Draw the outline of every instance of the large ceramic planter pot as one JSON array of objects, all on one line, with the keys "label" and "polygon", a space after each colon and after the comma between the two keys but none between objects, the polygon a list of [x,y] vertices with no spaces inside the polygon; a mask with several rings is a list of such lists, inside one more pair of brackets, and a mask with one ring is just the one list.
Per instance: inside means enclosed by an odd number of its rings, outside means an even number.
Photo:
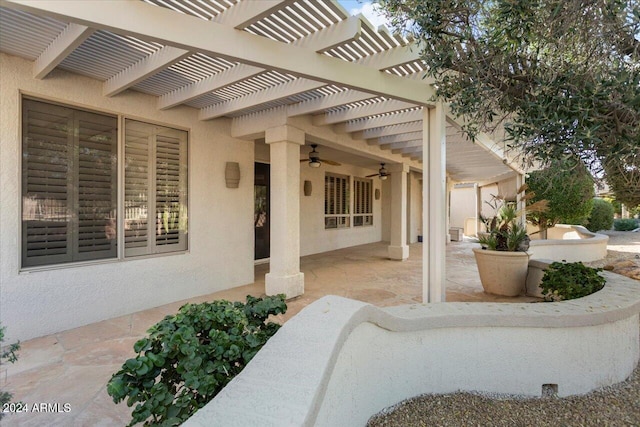
[{"label": "large ceramic planter pot", "polygon": [[485,292],[497,295],[506,296],[517,296],[525,293],[525,287],[528,269],[529,255],[525,252],[518,252],[496,251],[477,248],[473,249],[481,281]]}]

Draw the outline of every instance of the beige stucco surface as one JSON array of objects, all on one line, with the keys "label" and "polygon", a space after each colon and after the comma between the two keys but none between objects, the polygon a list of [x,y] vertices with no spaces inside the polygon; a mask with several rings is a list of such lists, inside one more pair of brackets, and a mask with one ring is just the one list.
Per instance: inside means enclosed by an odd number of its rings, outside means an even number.
[{"label": "beige stucco surface", "polygon": [[[8,339],[28,339],[179,300],[253,282],[253,143],[229,138],[229,123],[225,120],[199,121],[195,110],[184,107],[163,111],[157,109],[156,98],[132,91],[110,98],[102,96],[102,82],[57,70],[43,80],[32,79],[32,63],[13,56],[0,54],[0,124],[0,281],[0,319],[8,332]],[[112,261],[30,271],[20,271],[21,234],[20,109],[21,94],[75,106],[188,129],[190,133],[189,194],[189,251],[182,254]],[[224,170],[227,161],[239,162],[241,175],[239,189],[229,189],[225,187]]]},{"label": "beige stucco surface", "polygon": [[422,393],[445,393],[460,390],[541,396],[543,384],[557,384],[559,397],[585,393],[593,389],[622,381],[631,374],[640,356],[639,329],[640,295],[637,291],[637,281],[606,272],[607,284],[603,290],[583,298],[563,302],[528,304],[461,303],[405,305],[380,309],[358,301],[329,296],[314,302],[285,324],[238,376],[212,401],[192,417],[184,426],[204,426],[216,421],[228,426],[260,425],[312,425],[316,426],[363,425],[370,416],[397,402]]}]

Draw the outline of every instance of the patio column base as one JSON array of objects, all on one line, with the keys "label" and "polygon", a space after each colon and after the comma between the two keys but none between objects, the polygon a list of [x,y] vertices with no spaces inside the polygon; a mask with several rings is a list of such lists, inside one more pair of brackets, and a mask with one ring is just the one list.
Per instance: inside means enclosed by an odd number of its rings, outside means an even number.
[{"label": "patio column base", "polygon": [[287,300],[298,296],[304,294],[304,273],[298,273],[287,276],[282,276],[271,273],[267,273],[265,276],[265,291],[267,295],[272,296],[270,295],[285,294]]},{"label": "patio column base", "polygon": [[390,246],[392,245],[388,246],[388,254],[390,259],[395,260],[399,260],[403,261],[409,257],[409,246],[407,245],[395,246]]}]

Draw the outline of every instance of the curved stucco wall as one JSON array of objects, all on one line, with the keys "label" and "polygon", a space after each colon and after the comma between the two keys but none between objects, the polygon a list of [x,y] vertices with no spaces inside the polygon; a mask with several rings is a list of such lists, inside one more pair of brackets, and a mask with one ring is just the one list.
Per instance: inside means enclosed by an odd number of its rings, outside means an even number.
[{"label": "curved stucco wall", "polygon": [[543,384],[557,384],[559,396],[585,393],[595,388],[621,382],[629,376],[638,362],[640,353],[639,330],[640,294],[637,281],[606,272],[607,286],[598,293],[572,301],[533,304],[447,303],[401,306],[382,309],[360,302],[333,296],[325,297],[310,305],[283,326],[238,376],[211,402],[186,422],[184,426],[206,426],[214,424],[229,426],[363,426],[370,416],[399,401],[424,393],[442,393],[458,391],[481,391],[540,396]]},{"label": "curved stucco wall", "polygon": [[600,260],[606,257],[607,253],[608,236],[603,234],[593,233],[581,226],[559,224],[553,228],[548,230],[547,239],[537,240],[532,240],[528,251],[531,255],[531,259],[546,259],[561,262],[576,262],[580,261],[585,262]]}]

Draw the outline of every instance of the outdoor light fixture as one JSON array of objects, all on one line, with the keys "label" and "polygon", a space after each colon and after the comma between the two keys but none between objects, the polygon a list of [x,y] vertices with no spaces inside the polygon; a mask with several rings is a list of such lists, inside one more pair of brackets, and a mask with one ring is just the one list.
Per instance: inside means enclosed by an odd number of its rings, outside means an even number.
[{"label": "outdoor light fixture", "polygon": [[381,167],[379,170],[379,176],[381,180],[386,180],[388,177],[388,171],[384,168],[385,164],[383,163],[381,163]]},{"label": "outdoor light fixture", "polygon": [[303,159],[299,162],[304,162],[308,161],[309,166],[313,168],[317,168],[321,166],[322,162],[332,165],[336,166],[340,166],[340,163],[333,161],[325,159],[320,159],[319,154],[316,150],[318,144],[311,144],[312,150],[313,151],[309,152],[308,159]]},{"label": "outdoor light fixture", "polygon": [[303,186],[303,191],[305,196],[311,196],[312,192],[312,182],[308,180],[305,180]]},{"label": "outdoor light fixture", "polygon": [[238,162],[226,162],[225,173],[225,180],[227,188],[238,188],[240,179],[240,170]]},{"label": "outdoor light fixture", "polygon": [[385,180],[387,179],[389,174],[387,170],[385,168],[385,163],[380,163],[381,167],[378,172],[377,174],[368,175],[367,177],[370,177],[379,176],[380,180]]}]

